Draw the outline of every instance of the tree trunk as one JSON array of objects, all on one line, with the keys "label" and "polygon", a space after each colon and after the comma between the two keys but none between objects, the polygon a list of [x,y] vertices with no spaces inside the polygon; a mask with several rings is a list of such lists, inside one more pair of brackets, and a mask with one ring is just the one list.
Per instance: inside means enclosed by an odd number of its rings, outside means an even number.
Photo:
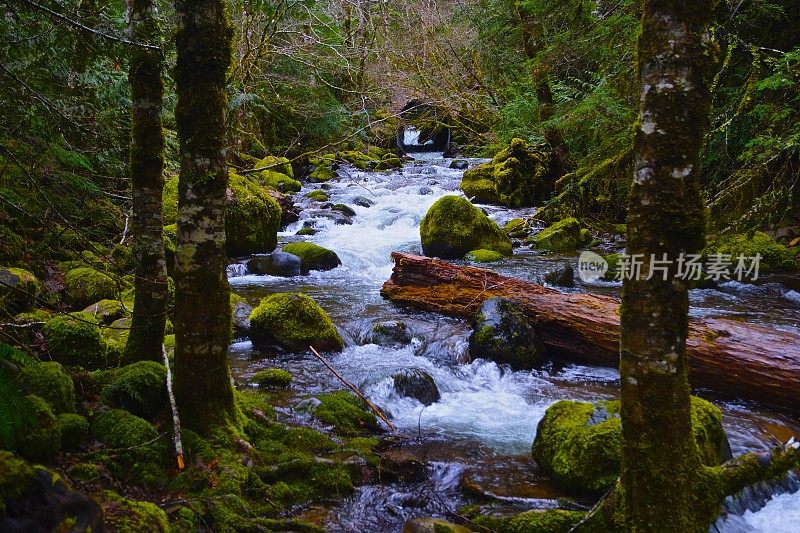
[{"label": "tree trunk", "polygon": [[225,148],[226,73],[231,61],[232,29],[229,24],[223,0],[179,0],[176,5],[179,24],[176,40],[178,56],[175,70],[178,100],[176,113],[180,150],[178,237],[175,270],[176,295],[175,314],[176,347],[175,358],[175,395],[184,425],[206,435],[211,427],[231,423],[237,417],[227,357],[231,331],[230,289],[226,278],[225,230],[224,219],[227,183]]},{"label": "tree trunk", "polygon": [[707,34],[713,10],[712,0],[645,0],[638,54],[638,72],[642,88],[635,151],[634,181],[628,210],[628,254],[643,254],[646,273],[652,257],[671,261],[667,277],[624,279],[621,312],[621,410],[623,441],[621,484],[625,514],[625,528],[630,531],[708,531],[718,503],[706,500],[708,476],[701,463],[690,420],[690,393],[686,341],[689,332],[687,283],[676,275],[679,255],[696,253],[704,245],[704,207],[699,188],[700,152],[708,126],[714,49]]},{"label": "tree trunk", "polygon": [[[164,182],[163,172],[164,160],[164,138],[161,121],[164,88],[161,76],[163,63],[159,52],[141,48],[134,48],[132,54],[129,76],[132,94],[132,139],[130,161],[133,203],[132,238],[136,268],[134,308],[130,332],[123,357],[125,363],[146,360],[160,361],[165,327],[168,295],[166,262],[163,238],[162,196]],[[155,20],[155,4],[153,0],[129,0],[129,17],[132,40],[153,44],[158,41],[159,29]]]},{"label": "tree trunk", "polygon": [[[492,271],[471,267],[461,267],[440,260],[395,253],[396,265],[391,279],[384,286],[380,294],[396,303],[409,305],[420,309],[473,319],[482,302],[489,298],[500,297],[512,300],[522,308],[526,316],[537,325],[537,329],[551,356],[587,364],[618,367],[619,363],[620,324],[619,319],[619,300],[612,297],[587,294],[563,293],[523,280],[502,276]],[[734,320],[718,319],[693,319],[689,326],[688,348],[690,380],[694,386],[716,390],[735,397],[759,401],[795,412],[800,412],[800,336]]]}]

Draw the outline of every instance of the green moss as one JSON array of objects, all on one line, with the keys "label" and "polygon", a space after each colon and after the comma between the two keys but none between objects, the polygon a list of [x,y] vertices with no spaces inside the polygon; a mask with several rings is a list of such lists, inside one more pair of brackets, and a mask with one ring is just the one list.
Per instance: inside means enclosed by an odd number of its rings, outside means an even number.
[{"label": "green moss", "polygon": [[121,368],[115,372],[112,381],[102,390],[101,399],[106,405],[122,408],[138,416],[146,418],[152,418],[167,407],[168,399],[166,387],[167,371],[163,364],[152,361],[140,361]]},{"label": "green moss", "polygon": [[95,302],[107,299],[115,299],[118,292],[118,285],[114,279],[103,273],[88,267],[83,267],[70,270],[66,275],[65,280],[65,290],[66,300],[68,304],[76,308],[82,309]]},{"label": "green moss", "polygon": [[162,486],[166,481],[167,475],[164,466],[169,457],[167,445],[169,439],[164,435],[159,438],[159,434],[149,422],[126,411],[118,409],[112,409],[99,414],[91,421],[91,432],[93,437],[107,446],[103,453],[95,456],[97,460],[105,465],[114,476],[123,478],[128,482],[139,483],[148,486]]},{"label": "green moss", "polygon": [[291,178],[295,177],[293,169],[290,160],[284,157],[272,156],[267,156],[257,163],[254,168],[269,170],[283,174]]},{"label": "green moss", "polygon": [[24,269],[7,267],[0,267],[0,303],[0,312],[4,311],[9,315],[14,315],[23,312],[30,311],[42,292],[42,286],[38,279],[30,272]]},{"label": "green moss", "polygon": [[163,205],[162,209],[163,217],[163,222],[165,226],[177,224],[178,218],[178,188],[179,180],[177,176],[169,179],[165,182],[162,194],[162,199]]},{"label": "green moss", "polygon": [[312,227],[304,227],[299,230],[296,233],[297,236],[307,236],[314,235],[319,231]]},{"label": "green moss", "polygon": [[271,170],[266,170],[260,174],[260,180],[263,185],[281,192],[288,193],[295,193],[300,191],[303,185],[298,181],[282,173]]},{"label": "green moss", "polygon": [[333,251],[309,242],[299,242],[285,245],[282,250],[287,253],[298,256],[301,260],[301,271],[304,273],[314,270],[319,270],[323,271],[335,268],[341,264],[339,257]]},{"label": "green moss", "polygon": [[28,486],[35,473],[35,469],[22,459],[8,451],[0,450],[0,512],[5,511],[7,502],[16,498],[22,495]]},{"label": "green moss", "polygon": [[64,370],[61,364],[52,361],[38,363],[24,368],[21,373],[21,378],[23,382],[32,393],[45,400],[55,413],[67,413],[75,411],[75,388],[72,378]]},{"label": "green moss", "polygon": [[94,483],[100,481],[102,474],[102,467],[98,465],[90,463],[77,463],[68,469],[67,473],[71,479],[90,483]]},{"label": "green moss", "polygon": [[158,434],[153,426],[147,421],[121,409],[110,409],[99,414],[92,422],[92,433],[95,438],[113,448],[131,448],[140,446],[156,438]]},{"label": "green moss", "polygon": [[530,232],[530,228],[527,220],[521,218],[517,218],[508,222],[503,228],[506,233],[512,238],[523,238],[527,237]]},{"label": "green moss", "polygon": [[44,326],[42,332],[52,358],[68,366],[81,367],[92,370],[104,368],[107,364],[106,344],[102,338],[98,327],[94,324],[63,315],[49,319]]},{"label": "green moss", "polygon": [[476,263],[490,263],[500,261],[505,257],[504,255],[494,251],[488,250],[473,250],[464,256],[465,261]]},{"label": "green moss", "polygon": [[336,433],[343,436],[357,436],[379,430],[377,419],[360,398],[358,398],[347,391],[338,391],[336,392],[315,396],[322,402],[314,411],[314,415],[324,424],[332,426]]},{"label": "green moss", "polygon": [[344,343],[327,314],[307,295],[300,293],[280,293],[262,299],[260,304],[253,311],[250,317],[251,329],[250,337],[254,345],[258,347],[278,346],[288,351],[306,351],[310,345],[321,351],[339,351],[344,347]]},{"label": "green moss", "polygon": [[56,419],[46,401],[34,395],[28,397],[36,413],[37,424],[35,429],[26,432],[15,446],[17,453],[26,459],[37,462],[44,462],[52,459],[61,448],[61,437],[59,429],[56,424]]},{"label": "green moss", "polygon": [[479,209],[462,197],[452,195],[443,197],[432,206],[423,219],[420,228],[422,247],[425,255],[453,259],[459,259],[472,250],[491,250],[507,256],[512,255],[512,246],[509,237]]},{"label": "green moss", "polygon": [[620,275],[619,268],[620,258],[620,254],[612,253],[613,254],[608,254],[603,257],[608,265],[608,269],[604,275],[604,279],[607,281],[612,281],[616,279]]},{"label": "green moss", "polygon": [[292,376],[287,370],[276,368],[270,368],[256,373],[252,381],[262,388],[288,388],[292,380]]},{"label": "green moss", "polygon": [[171,531],[166,513],[156,505],[150,502],[129,500],[111,491],[105,491],[98,496],[102,503],[106,526],[119,533],[167,533]]},{"label": "green moss", "polygon": [[566,533],[585,516],[585,512],[554,509],[549,510],[534,510],[511,516],[499,516],[483,515],[472,518],[472,523],[478,526],[499,533]]},{"label": "green moss", "polygon": [[65,413],[57,416],[56,425],[59,431],[63,450],[71,452],[78,451],[83,444],[88,440],[90,432],[89,422],[86,418],[80,415],[72,413]]},{"label": "green moss", "polygon": [[792,250],[778,243],[771,237],[761,232],[756,232],[751,235],[742,234],[718,236],[707,245],[703,253],[706,257],[715,254],[732,255],[733,266],[736,267],[738,255],[743,255],[746,259],[746,265],[750,264],[749,259],[760,253],[759,272],[792,271],[797,271],[799,263]]},{"label": "green moss", "polygon": [[[580,494],[601,494],[613,486],[619,476],[621,456],[622,434],[618,400],[593,403],[569,401],[559,401],[548,409],[538,427],[532,450],[533,457],[546,473],[562,488]],[[708,466],[715,466],[726,460],[730,452],[721,422],[721,411],[707,401],[692,396],[692,427],[700,449],[702,462]]]},{"label": "green moss", "polygon": [[319,166],[312,172],[310,174],[308,178],[311,182],[320,183],[329,181],[337,177],[337,173],[329,167]]},{"label": "green moss", "polygon": [[259,253],[271,252],[277,246],[277,233],[280,229],[281,209],[277,201],[253,178],[231,174],[229,178],[229,188],[232,194],[229,194],[226,209],[226,249],[229,256],[234,257]]},{"label": "green moss", "polygon": [[380,161],[379,157],[375,158],[358,151],[342,151],[337,154],[337,159],[344,161],[351,164],[361,170],[368,170],[378,165]]},{"label": "green moss", "polygon": [[321,190],[315,190],[310,192],[305,195],[308,198],[318,202],[324,202],[329,199],[328,195],[325,191]]},{"label": "green moss", "polygon": [[571,253],[584,246],[590,241],[591,235],[586,231],[582,229],[577,219],[573,218],[566,218],[558,222],[543,230],[532,238],[532,242],[537,248],[554,253]]},{"label": "green moss", "polygon": [[110,324],[115,321],[128,315],[128,312],[119,300],[100,300],[99,302],[92,304],[82,311],[82,312],[92,315],[102,324]]}]

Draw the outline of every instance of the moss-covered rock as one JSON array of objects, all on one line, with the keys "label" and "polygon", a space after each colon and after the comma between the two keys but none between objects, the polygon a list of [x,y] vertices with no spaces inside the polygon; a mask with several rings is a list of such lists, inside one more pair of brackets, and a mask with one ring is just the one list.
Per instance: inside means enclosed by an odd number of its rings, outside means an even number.
[{"label": "moss-covered rock", "polygon": [[509,365],[516,370],[528,370],[538,367],[545,361],[546,350],[532,322],[526,318],[524,311],[513,301],[502,298],[490,298],[483,302],[476,316],[469,342],[469,354],[474,359],[481,358]]},{"label": "moss-covered rock", "polygon": [[143,445],[155,439],[159,434],[149,422],[122,409],[111,409],[101,413],[94,418],[91,426],[92,434],[96,439],[113,448],[127,449]]},{"label": "moss-covered rock", "polygon": [[287,370],[276,368],[271,368],[257,372],[253,378],[253,382],[257,384],[261,388],[274,388],[278,389],[283,388],[288,388],[292,380],[292,375]]},{"label": "moss-covered rock", "polygon": [[231,174],[229,178],[229,187],[226,206],[226,249],[229,256],[234,257],[259,253],[265,253],[274,250],[277,244],[277,236],[281,223],[281,208],[277,201],[262,187],[255,178]]},{"label": "moss-covered rock", "polygon": [[103,368],[107,365],[107,357],[106,344],[101,336],[99,328],[88,320],[62,315],[48,320],[44,326],[42,332],[52,358],[67,366],[80,367],[92,370]]},{"label": "moss-covered rock", "polygon": [[29,460],[37,462],[46,462],[53,458],[61,448],[61,435],[56,422],[56,418],[47,402],[34,394],[28,397],[34,409],[36,421],[34,428],[28,431],[18,439],[14,449],[19,455]]},{"label": "moss-covered rock", "polygon": [[476,526],[498,533],[566,533],[585,516],[585,512],[556,509],[534,510],[515,515],[507,516],[482,515],[470,518]]},{"label": "moss-covered rock", "polygon": [[23,269],[8,267],[0,267],[0,312],[4,312],[10,315],[15,315],[19,313],[30,311],[42,292],[42,285],[33,273]]},{"label": "moss-covered rock", "polygon": [[168,406],[168,397],[166,388],[167,374],[166,368],[163,364],[153,361],[140,361],[114,371],[113,379],[102,389],[101,398],[106,405],[122,408],[138,416],[146,418],[152,418]]},{"label": "moss-covered rock", "polygon": [[270,170],[266,170],[260,174],[260,181],[263,185],[284,193],[296,193],[300,191],[303,185],[298,181],[282,173]]},{"label": "moss-covered rock", "polygon": [[73,413],[64,413],[57,416],[56,421],[56,425],[60,434],[62,449],[69,452],[78,451],[83,444],[87,442],[90,434],[90,429],[88,420],[83,416]]},{"label": "moss-covered rock", "polygon": [[491,250],[507,256],[512,255],[512,245],[508,236],[478,208],[462,197],[452,195],[443,197],[431,207],[421,222],[420,231],[423,251],[425,255],[450,259],[459,259],[472,250]]},{"label": "moss-covered rock", "polygon": [[105,491],[98,496],[101,501],[107,526],[118,533],[167,533],[171,531],[166,513],[158,506],[149,502],[131,500],[124,498],[112,491]]},{"label": "moss-covered rock", "polygon": [[277,156],[268,156],[257,162],[254,168],[268,170],[280,173],[294,179],[295,177],[291,162],[288,158]]},{"label": "moss-covered rock", "polygon": [[716,254],[730,255],[733,262],[733,269],[737,265],[739,255],[744,256],[746,265],[749,266],[752,258],[760,254],[759,267],[759,272],[796,271],[800,265],[797,258],[791,249],[780,244],[771,237],[761,232],[749,234],[722,235],[711,240],[703,252],[706,257]]},{"label": "moss-covered rock", "polygon": [[336,154],[337,159],[348,163],[361,170],[367,170],[374,169],[380,162],[380,157],[371,157],[370,155],[354,150],[352,151],[343,151]]},{"label": "moss-covered rock", "polygon": [[287,253],[300,257],[301,261],[301,272],[306,274],[313,270],[324,271],[333,269],[341,265],[341,261],[336,253],[330,250],[315,244],[307,242],[299,242],[285,245],[282,250]]},{"label": "moss-covered rock", "polygon": [[99,323],[108,325],[117,320],[124,317],[128,314],[122,303],[118,300],[105,299],[88,306],[81,312],[92,315],[97,319]]},{"label": "moss-covered rock", "polygon": [[346,391],[338,391],[332,393],[322,394],[315,397],[321,402],[313,412],[315,417],[319,419],[323,424],[330,425],[337,434],[343,436],[358,436],[367,433],[373,433],[380,430],[376,416],[372,413],[361,399]]},{"label": "moss-covered rock", "polygon": [[250,334],[254,346],[263,348],[276,346],[289,351],[306,351],[310,345],[319,350],[330,351],[339,351],[345,346],[330,318],[313,299],[303,293],[280,293],[264,298],[250,316],[251,329]]},{"label": "moss-covered rock", "polygon": [[319,202],[325,202],[329,199],[328,194],[324,191],[320,189],[309,192],[305,196],[310,199]]},{"label": "moss-covered rock", "polygon": [[[549,408],[538,426],[532,449],[533,457],[542,468],[562,488],[581,494],[602,494],[615,483],[620,471],[622,436],[618,401],[605,401],[594,403],[567,401],[560,401]],[[708,466],[715,466],[730,458],[730,450],[722,425],[721,411],[707,401],[694,397],[691,404],[692,426],[700,451],[701,460]]]},{"label": "moss-covered rock", "polygon": [[549,154],[534,149],[522,139],[513,139],[510,145],[495,156],[492,162],[479,165],[465,171],[461,184],[461,188],[467,196],[478,202],[504,205],[512,207],[534,206],[539,205],[548,200],[554,189],[556,175],[552,171],[551,158]]},{"label": "moss-covered rock", "polygon": [[75,388],[72,378],[64,370],[61,364],[52,361],[38,363],[24,368],[21,373],[21,379],[31,393],[45,400],[55,413],[67,413],[75,411]]},{"label": "moss-covered rock", "polygon": [[91,422],[91,435],[107,447],[94,456],[97,461],[101,463],[116,477],[122,477],[130,482],[156,487],[163,486],[167,480],[167,473],[165,467],[169,460],[168,445],[169,438],[165,435],[160,436],[154,427],[147,421],[121,409],[112,409],[98,414]]},{"label": "moss-covered rock", "polygon": [[554,253],[571,253],[575,251],[579,248],[588,244],[591,240],[591,235],[588,230],[582,229],[580,224],[576,218],[565,218],[543,230],[537,234],[532,238],[532,242],[537,248]]},{"label": "moss-covered rock", "polygon": [[447,521],[442,519],[434,518],[413,518],[406,521],[403,527],[402,533],[472,533],[470,529]]},{"label": "moss-covered rock", "polygon": [[108,299],[115,299],[120,287],[116,281],[106,274],[88,267],[82,267],[68,271],[65,277],[65,299],[68,304],[75,308],[82,309],[91,304],[98,301]]},{"label": "moss-covered rock", "polygon": [[489,250],[474,250],[464,255],[464,260],[473,263],[491,263],[501,261],[506,257],[503,254]]},{"label": "moss-covered rock", "polygon": [[337,177],[337,173],[329,167],[323,166],[318,166],[314,171],[310,173],[308,177],[309,181],[316,183],[320,183],[329,181]]}]

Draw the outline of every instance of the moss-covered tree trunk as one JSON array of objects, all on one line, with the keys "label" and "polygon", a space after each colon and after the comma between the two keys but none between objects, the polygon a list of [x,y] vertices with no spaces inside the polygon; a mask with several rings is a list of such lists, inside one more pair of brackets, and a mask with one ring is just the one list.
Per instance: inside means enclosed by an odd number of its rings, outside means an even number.
[{"label": "moss-covered tree trunk", "polygon": [[[623,466],[621,478],[626,527],[630,531],[707,531],[713,508],[700,504],[708,477],[701,464],[690,421],[690,391],[687,372],[686,341],[688,326],[688,285],[676,276],[679,255],[695,253],[702,247],[704,236],[704,208],[699,189],[699,154],[709,121],[711,80],[714,50],[707,33],[712,14],[713,0],[645,0],[638,54],[638,72],[641,83],[640,119],[637,128],[635,170],[628,217],[628,255],[641,254],[645,261],[640,278],[624,280],[621,313],[621,371],[623,443]],[[648,280],[651,253],[659,260],[665,255],[670,262],[666,281],[660,272]]]},{"label": "moss-covered tree trunk", "polygon": [[180,145],[178,240],[174,278],[176,286],[175,319],[176,340],[174,389],[183,425],[205,434],[211,427],[229,423],[236,413],[227,358],[231,329],[230,289],[226,278],[225,225],[224,217],[227,183],[225,144],[226,74],[231,61],[232,29],[229,24],[224,0],[179,0],[176,4],[178,18],[176,79],[178,99],[176,115]]},{"label": "moss-covered tree trunk", "polygon": [[[168,295],[166,262],[163,237],[162,194],[164,183],[163,171],[164,138],[161,121],[164,88],[161,76],[163,65],[160,53],[151,49],[134,48],[132,54],[129,76],[132,94],[132,133],[130,163],[133,202],[132,235],[136,268],[135,297],[131,329],[124,354],[125,363],[143,360],[162,361],[161,350],[165,327]],[[159,40],[159,30],[155,17],[155,4],[153,0],[129,0],[128,13],[132,39],[153,44]]]}]

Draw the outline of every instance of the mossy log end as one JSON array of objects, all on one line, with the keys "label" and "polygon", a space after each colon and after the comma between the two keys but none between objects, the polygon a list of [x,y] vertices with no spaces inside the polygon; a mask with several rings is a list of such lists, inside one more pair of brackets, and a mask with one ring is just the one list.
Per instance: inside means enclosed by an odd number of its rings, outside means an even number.
[{"label": "mossy log end", "polygon": [[[450,315],[472,318],[485,300],[495,297],[508,298],[520,304],[529,318],[537,324],[542,339],[551,355],[583,363],[615,367],[619,366],[619,300],[608,296],[585,294],[564,294],[528,281],[503,276],[492,271],[478,268],[457,266],[431,258],[394,253],[395,265],[391,279],[385,283],[381,291],[382,296],[396,303]],[[728,319],[691,319],[687,344],[691,382],[693,386],[715,390],[741,398],[754,400],[794,412],[800,412],[800,336],[789,332],[768,329],[757,325]]]}]

